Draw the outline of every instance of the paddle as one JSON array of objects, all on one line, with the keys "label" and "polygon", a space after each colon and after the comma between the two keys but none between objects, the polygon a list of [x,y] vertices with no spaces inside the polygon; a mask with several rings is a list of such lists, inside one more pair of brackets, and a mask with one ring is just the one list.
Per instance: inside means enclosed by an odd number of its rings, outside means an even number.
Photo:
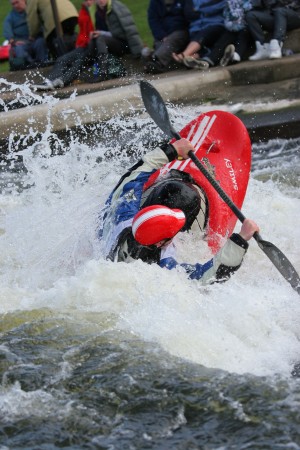
[{"label": "paddle", "polygon": [[[149,115],[162,131],[170,138],[181,139],[180,135],[175,131],[171,124],[166,106],[162,98],[156,89],[149,82],[142,80],[140,83],[141,94],[146,109]],[[254,237],[261,249],[267,256],[282,275],[289,283],[296,292],[300,295],[300,277],[291,263],[283,253],[283,252],[270,242],[263,240],[259,234],[255,232]],[[246,218],[225,192],[207,170],[192,150],[188,154],[197,167],[207,179],[223,200],[229,207],[241,222],[243,223]]]}]

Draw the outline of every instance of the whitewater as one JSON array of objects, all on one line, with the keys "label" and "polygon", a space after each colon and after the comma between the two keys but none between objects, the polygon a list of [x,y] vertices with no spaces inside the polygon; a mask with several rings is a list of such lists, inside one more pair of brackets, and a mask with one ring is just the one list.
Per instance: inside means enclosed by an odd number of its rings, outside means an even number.
[{"label": "whitewater", "polygon": [[[0,276],[1,352],[5,362],[2,366],[2,387],[0,391],[0,413],[12,425],[27,417],[28,407],[33,417],[54,418],[57,407],[64,421],[74,414],[74,404],[64,399],[66,386],[58,388],[59,396],[53,395],[53,380],[67,380],[82,363],[87,346],[90,355],[103,345],[106,349],[114,342],[118,347],[124,371],[130,371],[125,359],[142,351],[144,364],[145,352],[154,366],[144,371],[149,378],[164,370],[180,373],[190,367],[193,374],[185,377],[190,383],[189,392],[197,392],[195,377],[199,369],[209,371],[214,391],[221,379],[228,377],[233,386],[241,385],[252,394],[259,384],[262,393],[272,385],[275,393],[284,384],[285,398],[293,398],[288,404],[289,414],[293,414],[299,402],[299,385],[291,376],[294,365],[300,361],[300,297],[284,279],[252,239],[241,269],[227,282],[205,286],[187,279],[181,269],[169,271],[139,261],[129,264],[107,261],[103,258],[97,237],[99,214],[108,196],[122,174],[144,154],[164,137],[144,111],[128,117],[115,116],[104,124],[95,124],[83,142],[76,134],[66,143],[48,127],[40,140],[19,151],[12,151],[1,164],[0,181]],[[300,139],[276,140],[253,145],[253,161],[249,184],[242,211],[260,225],[262,237],[279,247],[300,273],[300,226],[300,188],[299,177]],[[33,360],[19,342],[30,345],[30,355],[35,345],[30,339],[38,336],[51,341],[51,334],[61,352],[57,360],[54,355],[51,365],[51,383],[36,382],[34,377],[27,388],[22,385],[22,376],[13,376],[12,382],[7,384],[7,375],[19,370],[20,366],[47,372],[39,358],[50,358],[54,349],[50,342],[43,347],[44,356]],[[196,228],[182,235],[179,240],[179,260],[186,262],[204,262],[211,257],[210,250]],[[169,104],[168,108],[174,128],[179,130],[202,111],[200,106],[178,106]],[[114,421],[107,436],[103,430],[94,442],[90,437],[91,448],[121,448],[113,436],[118,426]],[[131,432],[132,448],[138,448],[158,437],[149,430]],[[3,442],[10,448],[24,448],[29,442],[22,421],[18,433],[24,437],[15,442],[13,431]],[[177,411],[176,425],[169,426],[169,437],[173,436],[173,430],[187,425],[186,407]],[[230,408],[239,411],[232,420],[251,421],[233,394]],[[32,434],[39,437],[30,448],[40,448],[37,443],[52,442],[52,449],[58,445],[54,438],[45,439],[35,427]],[[246,448],[241,445],[236,447],[218,447],[210,435],[205,448]],[[75,445],[69,448],[83,448],[84,430]],[[113,364],[107,373],[114,377],[118,371]],[[115,350],[108,351],[106,358],[114,360]],[[81,399],[81,407],[90,411],[85,400]],[[268,406],[268,415],[275,399]],[[58,405],[58,397],[64,406]]]}]

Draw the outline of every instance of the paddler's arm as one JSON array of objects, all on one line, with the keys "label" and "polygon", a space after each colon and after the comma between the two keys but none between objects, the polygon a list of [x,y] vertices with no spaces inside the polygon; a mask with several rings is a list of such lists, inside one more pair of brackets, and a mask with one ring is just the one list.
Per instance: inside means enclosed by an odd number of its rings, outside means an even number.
[{"label": "paddler's arm", "polygon": [[171,144],[168,142],[164,143],[159,147],[148,153],[143,157],[143,162],[147,167],[151,167],[153,169],[158,169],[164,165],[180,157],[184,159],[188,159],[189,158],[188,154],[190,150],[195,151],[195,149],[191,143],[186,139],[182,138],[182,139],[176,141]]},{"label": "paddler's arm", "polygon": [[180,266],[184,268],[190,279],[200,280],[204,284],[210,284],[216,282],[222,282],[228,280],[233,273],[240,267],[244,256],[248,248],[248,242],[256,231],[259,232],[259,228],[255,222],[250,219],[246,219],[243,224],[239,234],[234,233],[227,241],[223,248],[210,260],[204,264],[178,264],[173,257],[164,257],[163,252],[159,266],[171,269],[177,266]]}]

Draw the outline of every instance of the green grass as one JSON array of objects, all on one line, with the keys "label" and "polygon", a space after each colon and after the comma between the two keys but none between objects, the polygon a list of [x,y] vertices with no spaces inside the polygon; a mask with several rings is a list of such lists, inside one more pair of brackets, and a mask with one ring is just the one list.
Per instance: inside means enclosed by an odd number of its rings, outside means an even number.
[{"label": "green grass", "polygon": [[[148,26],[147,17],[147,8],[150,0],[122,0],[123,3],[128,6],[128,7],[132,13],[138,29],[142,39],[144,43],[151,47],[153,40]],[[4,19],[10,10],[11,8],[9,0],[0,0],[1,4],[0,13],[0,43],[4,42],[3,31],[3,23]],[[73,0],[72,2],[79,11],[82,1],[83,0]]]}]

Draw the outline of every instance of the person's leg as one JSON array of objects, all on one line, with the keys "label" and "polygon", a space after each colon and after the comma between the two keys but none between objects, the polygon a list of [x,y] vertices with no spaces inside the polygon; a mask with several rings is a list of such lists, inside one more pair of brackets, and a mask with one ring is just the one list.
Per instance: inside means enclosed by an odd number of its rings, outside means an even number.
[{"label": "person's leg", "polygon": [[14,46],[15,56],[17,58],[24,59],[24,62],[31,62],[32,59],[29,53],[30,43],[27,41],[22,44],[19,44]]},{"label": "person's leg", "polygon": [[167,68],[173,60],[172,57],[172,53],[178,54],[184,50],[188,44],[189,38],[189,34],[187,30],[177,30],[167,36],[160,44],[154,52],[154,58],[157,58],[160,63]]},{"label": "person's leg", "polygon": [[274,25],[273,38],[270,42],[270,59],[276,59],[282,57],[282,44],[286,37],[287,30],[295,29],[296,28],[300,28],[300,14],[293,10],[289,8],[282,7],[280,8],[276,8],[273,10],[274,18]]},{"label": "person's leg", "polygon": [[108,48],[106,42],[103,35],[101,35],[91,40],[88,47],[89,49],[90,62],[95,64],[97,73],[94,77],[96,81],[100,81],[102,79],[106,79],[108,72]]},{"label": "person's leg", "polygon": [[96,38],[91,39],[88,46],[92,55],[96,56],[95,57],[100,54],[106,54],[108,53],[108,49],[103,35],[101,35]]},{"label": "person's leg", "polygon": [[43,62],[48,60],[48,51],[44,38],[40,37],[33,41],[31,46],[33,54],[33,57],[36,62]]},{"label": "person's leg", "polygon": [[176,54],[177,53],[172,53],[172,56],[175,61],[179,63],[183,63],[185,57],[189,56],[198,57],[199,57],[199,51],[201,47],[201,46],[200,42],[195,41],[191,41],[187,46],[182,53]]},{"label": "person's leg", "polygon": [[273,10],[274,20],[274,24],[273,39],[275,39],[282,43],[285,40],[287,31],[293,29],[300,28],[300,14],[293,10],[288,8],[283,7],[281,8],[276,8]]},{"label": "person's leg", "polygon": [[252,10],[247,12],[245,17],[249,30],[249,31],[253,38],[255,42],[260,42],[260,44],[265,44],[265,36],[264,31],[273,31],[274,25],[274,18],[268,11]]},{"label": "person's leg", "polygon": [[[226,66],[229,64],[233,64],[241,62],[245,54],[249,49],[251,41],[250,33],[247,28],[243,28],[245,29],[235,32],[231,32],[232,34],[230,39],[227,40],[228,44],[225,49],[224,54],[220,61],[220,66]],[[228,40],[232,43],[229,44]]]},{"label": "person's leg", "polygon": [[218,65],[224,53],[225,48],[230,44],[234,42],[234,33],[227,30],[223,29],[222,33],[218,37],[213,45],[209,54],[201,59],[206,60],[209,64],[210,66],[214,66]]},{"label": "person's leg", "polygon": [[269,44],[265,42],[265,35],[264,31],[273,31],[274,25],[274,17],[267,11],[253,10],[248,12],[247,12],[245,16],[249,31],[255,42],[256,47],[256,51],[253,55],[249,57],[249,60],[255,60],[268,59],[270,54]]},{"label": "person's leg", "polygon": [[91,40],[88,47],[90,52],[90,64],[95,63],[97,66],[97,75],[93,81],[103,81],[112,77],[124,76],[126,73],[125,67],[118,58],[129,52],[128,44],[124,41],[107,35],[101,35],[98,37]]},{"label": "person's leg", "polygon": [[71,55],[68,60],[68,66],[65,70],[61,78],[65,86],[71,84],[74,80],[78,79],[81,73],[84,69],[90,65],[90,56],[89,51],[85,48],[77,48],[70,52],[65,55],[67,57],[70,53]]},{"label": "person's leg", "polygon": [[235,50],[236,55],[233,56],[233,61],[236,62],[240,62],[244,57],[249,50],[250,46],[252,42],[252,39],[248,29],[246,28],[236,33],[235,34],[235,38],[234,42]]},{"label": "person's leg", "polygon": [[48,75],[48,81],[55,82],[60,79],[64,86],[69,84],[73,81],[79,76],[82,69],[84,65],[86,59],[86,55],[87,51],[83,48],[77,48],[72,51],[65,54],[57,59],[51,71]]},{"label": "person's leg", "polygon": [[191,56],[185,56],[183,61],[185,65],[189,68],[193,68],[203,70],[207,69],[209,66],[214,64],[212,60],[207,61],[210,57],[210,53],[204,57],[199,57],[200,53],[200,50],[205,49],[203,48],[209,49],[213,47],[220,36],[224,31],[224,27],[219,25],[214,25],[207,27],[197,33],[196,37],[198,37],[199,47],[198,53],[194,52]]}]

